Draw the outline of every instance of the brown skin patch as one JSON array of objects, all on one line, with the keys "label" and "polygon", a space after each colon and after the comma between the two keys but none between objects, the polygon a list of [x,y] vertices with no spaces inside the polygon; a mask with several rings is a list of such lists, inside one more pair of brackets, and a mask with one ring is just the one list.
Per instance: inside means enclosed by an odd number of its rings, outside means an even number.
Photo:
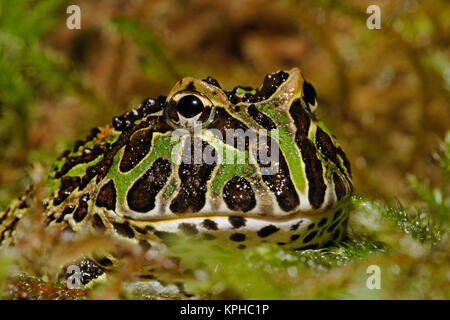
[{"label": "brown skin patch", "polygon": [[104,258],[101,258],[96,262],[100,265],[104,267],[111,267],[113,264],[113,262],[109,259],[106,257],[102,257]]},{"label": "brown skin patch", "polygon": [[102,231],[106,230],[106,228],[101,218],[98,214],[94,214],[92,220],[92,226],[97,230]]},{"label": "brown skin patch", "polygon": [[4,241],[6,234],[7,231],[9,231],[10,236],[11,234],[15,229],[20,219],[17,216],[9,225],[5,226],[3,230],[0,234],[0,244]]},{"label": "brown skin patch", "polygon": [[[206,185],[216,164],[217,156],[214,149],[211,156],[215,159],[213,163],[208,164],[202,159],[202,164],[195,164],[194,151],[195,148],[200,148],[204,153],[206,148],[212,148],[205,142],[191,137],[186,140],[182,163],[180,164],[178,173],[181,181],[180,189],[176,197],[170,205],[171,211],[177,214],[180,214],[190,212],[197,212],[202,209],[205,203],[205,194],[207,190]],[[187,152],[191,152],[190,160],[189,158]]]},{"label": "brown skin patch", "polygon": [[303,239],[303,243],[305,243],[305,244],[312,241],[316,236],[318,233],[318,231],[316,230],[311,232]]},{"label": "brown skin patch", "polygon": [[277,89],[281,86],[281,84],[287,80],[289,76],[289,74],[283,71],[279,71],[278,73],[270,74],[265,77],[263,85],[258,91],[255,95],[256,100],[261,101],[267,99],[275,93]]},{"label": "brown skin patch", "polygon": [[149,230],[145,229],[147,228],[142,228],[135,226],[134,227],[135,231],[139,233],[144,235],[148,233]]},{"label": "brown skin patch", "polygon": [[[340,147],[338,148],[333,144],[331,139],[328,134],[318,127],[316,133],[316,144],[319,151],[328,159],[332,161],[343,174],[346,174],[345,171],[341,166],[338,156],[341,157],[348,173],[351,177],[350,164],[344,153]],[[344,183],[335,171],[333,174],[333,180],[335,184],[335,188],[338,200],[342,198],[347,192]],[[348,176],[346,175],[346,178],[349,185],[352,186],[352,183]]]},{"label": "brown skin patch", "polygon": [[289,111],[294,121],[295,125],[297,129],[296,136],[300,138],[300,137],[307,138],[311,120],[309,116],[304,109],[301,103],[301,99],[296,99],[292,104]]},{"label": "brown skin patch", "polygon": [[291,226],[290,230],[292,231],[296,231],[298,228],[300,224],[300,222],[297,223]]},{"label": "brown skin patch", "polygon": [[130,189],[127,195],[127,200],[129,208],[132,210],[143,213],[152,210],[155,206],[155,198],[164,186],[172,171],[170,161],[159,158],[154,161],[152,166],[142,177],[138,179]]},{"label": "brown skin patch", "polygon": [[265,77],[264,82],[261,88],[257,90],[256,94],[247,93],[241,98],[236,95],[237,89],[241,88],[247,91],[253,90],[249,87],[243,87],[239,86],[235,88],[231,91],[227,93],[228,98],[231,103],[235,104],[242,101],[244,102],[251,103],[262,102],[260,101],[266,100],[272,96],[276,91],[288,78],[289,74],[283,71],[280,71],[277,73],[270,74]]},{"label": "brown skin patch", "polygon": [[267,237],[272,234],[280,230],[280,229],[273,225],[268,225],[259,230],[257,233],[259,237],[263,238]]},{"label": "brown skin patch", "polygon": [[340,164],[337,158],[337,149],[332,142],[332,141],[328,134],[323,131],[320,127],[317,127],[315,138],[317,147],[320,152],[325,156],[325,158],[330,160],[334,163],[340,168]]},{"label": "brown skin patch", "polygon": [[[315,209],[319,208],[323,203],[326,189],[322,174],[323,170],[321,161],[317,157],[317,151],[315,146],[308,138],[308,133],[311,119],[303,108],[299,99],[297,99],[292,104],[290,108],[290,113],[297,128],[296,135],[296,142],[301,151],[302,156],[305,166],[306,175],[309,183],[309,192],[308,197],[311,204]],[[320,141],[323,152],[327,153],[330,157],[335,156],[335,152],[332,152],[334,145],[328,140],[330,136],[326,135],[318,126],[319,141]]]},{"label": "brown skin patch", "polygon": [[301,236],[299,234],[295,234],[290,237],[290,241],[295,241]]},{"label": "brown skin patch", "polygon": [[[300,201],[297,193],[290,177],[288,166],[281,151],[278,148],[278,154],[279,161],[274,164],[276,166],[274,174],[266,175],[262,175],[262,178],[265,183],[274,194],[281,209],[285,211],[290,211],[299,205]],[[260,148],[265,148],[261,152],[261,154],[266,155],[269,159],[272,155],[271,146],[272,143],[270,135],[268,136],[266,145],[260,145]],[[262,165],[259,152],[258,154],[254,149],[255,156],[257,160],[258,164]],[[277,149],[278,145],[274,142]]]},{"label": "brown skin patch", "polygon": [[152,130],[147,129],[143,129],[134,133],[131,138],[129,142],[125,148],[123,156],[121,160],[119,168],[121,172],[126,172],[134,168],[148,153],[150,151],[152,139]]},{"label": "brown skin patch", "polygon": [[337,210],[334,214],[332,221],[336,221],[341,218],[343,212],[342,208],[341,208]]},{"label": "brown skin patch", "polygon": [[223,197],[225,202],[230,210],[246,212],[252,209],[256,206],[256,201],[255,196],[250,183],[244,178],[235,176],[229,181],[225,184],[223,191]]},{"label": "brown skin patch", "polygon": [[202,226],[207,229],[210,230],[218,230],[218,226],[217,223],[209,219],[205,219],[202,223]]},{"label": "brown skin patch", "polygon": [[346,168],[351,178],[351,170],[350,163],[341,147],[338,147],[337,150],[338,155],[342,158],[344,165]]},{"label": "brown skin patch", "polygon": [[[239,120],[230,115],[225,109],[221,108],[216,108],[216,113],[213,121],[208,127],[208,129],[216,129],[221,133],[221,137],[216,134],[216,139],[217,138],[233,147],[238,147],[238,142],[239,136],[233,135],[233,139],[227,138],[227,129],[234,130],[229,132],[229,136],[235,130],[242,130],[246,133],[249,128]],[[246,136],[244,147],[246,148],[239,147],[238,149],[241,151],[248,150],[249,142]]]},{"label": "brown skin patch", "polygon": [[254,104],[253,104],[248,107],[247,111],[250,116],[261,126],[268,131],[276,129],[276,125],[275,124],[271,119],[271,118],[266,115],[258,110],[255,106]]},{"label": "brown skin patch", "polygon": [[61,180],[61,185],[56,198],[54,198],[53,203],[56,207],[57,206],[70,196],[71,193],[80,185],[81,179],[78,177],[63,177]]},{"label": "brown skin patch", "polygon": [[129,238],[133,238],[134,236],[134,232],[132,228],[130,226],[128,222],[124,222],[126,223],[113,223],[114,228],[117,232],[119,234],[122,236]]},{"label": "brown skin patch", "polygon": [[24,201],[21,201],[18,207],[18,209],[25,209],[29,207],[29,205],[26,200],[22,200]]},{"label": "brown skin patch", "polygon": [[4,211],[2,216],[0,216],[0,224],[7,218],[11,210],[11,207],[9,207],[5,210],[7,211]]},{"label": "brown skin patch", "polygon": [[316,93],[314,88],[311,84],[306,81],[304,81],[303,84],[303,100],[308,104],[311,106],[313,106],[315,105],[316,97]]},{"label": "brown skin patch", "polygon": [[345,186],[342,181],[341,177],[335,172],[333,174],[333,181],[335,186],[335,190],[338,201],[346,194],[346,190]]},{"label": "brown skin patch", "polygon": [[106,209],[114,211],[116,206],[116,191],[115,186],[113,180],[111,180],[103,186],[102,187],[99,192],[97,196],[96,203],[97,206],[101,207],[105,207]]},{"label": "brown skin patch", "polygon": [[76,210],[73,215],[74,220],[77,222],[81,222],[86,216],[88,212],[88,207],[89,193],[86,193],[80,197],[78,206]]},{"label": "brown skin patch", "polygon": [[139,241],[139,245],[144,251],[148,251],[151,247],[150,243],[147,241],[142,239],[140,240]]},{"label": "brown skin patch", "polygon": [[238,228],[242,227],[246,225],[246,219],[244,217],[236,216],[230,216],[228,219],[230,223],[233,227],[234,228]]},{"label": "brown skin patch", "polygon": [[70,214],[75,210],[75,206],[73,205],[67,205],[63,210],[61,214],[57,220],[55,221],[59,223],[63,221],[65,216],[68,214]]},{"label": "brown skin patch", "polygon": [[182,223],[177,227],[186,234],[193,235],[197,234],[198,232],[198,231],[195,224],[189,223]]},{"label": "brown skin patch", "polygon": [[[70,152],[64,152],[59,159],[67,158],[61,169],[54,174],[56,178],[62,177],[61,182],[61,187],[57,196],[54,200],[54,204],[58,205],[64,201],[77,186],[81,190],[85,188],[93,178],[97,176],[97,182],[101,181],[107,174],[113,162],[115,156],[123,146],[128,145],[134,133],[142,129],[146,129],[151,132],[157,131],[164,133],[171,129],[163,116],[146,116],[149,114],[161,109],[165,104],[165,97],[161,96],[157,100],[147,99],[139,109],[131,111],[118,118],[122,119],[120,128],[116,128],[118,120],[113,121],[113,125],[117,131],[122,131],[117,141],[111,145],[108,143],[98,144],[91,148],[84,148],[81,155],[69,157]],[[103,155],[102,160],[86,169],[86,173],[79,182],[77,177],[63,177],[69,170],[78,164],[90,162],[101,155]],[[77,142],[73,152],[77,151],[81,147],[88,142],[94,140],[100,142],[104,130],[111,132],[111,126],[106,126],[102,131],[97,128],[93,129],[90,135],[83,141]],[[136,123],[135,120],[143,120]]]},{"label": "brown skin patch", "polygon": [[319,221],[318,226],[319,227],[320,227],[324,226],[327,222],[327,218],[323,218]]},{"label": "brown skin patch", "polygon": [[326,186],[323,180],[323,170],[321,161],[317,157],[316,149],[313,143],[309,139],[296,137],[296,141],[301,151],[303,160],[304,161],[306,174],[309,184],[308,197],[311,204],[313,208],[317,209],[322,205],[325,196]]},{"label": "brown skin patch", "polygon": [[208,77],[202,80],[203,81],[216,87],[220,89],[221,87],[217,80],[213,78],[210,76],[208,76]]},{"label": "brown skin patch", "polygon": [[[85,259],[76,265],[80,268],[80,279],[81,283],[85,285],[86,284],[102,275],[104,273],[104,269],[99,266],[94,262],[93,261],[88,259]],[[68,279],[72,274],[69,273],[68,274],[66,270],[65,275],[66,279]]]},{"label": "brown skin patch", "polygon": [[240,242],[245,241],[246,237],[246,235],[241,233],[234,233],[232,234],[231,234],[229,238],[231,241]]}]

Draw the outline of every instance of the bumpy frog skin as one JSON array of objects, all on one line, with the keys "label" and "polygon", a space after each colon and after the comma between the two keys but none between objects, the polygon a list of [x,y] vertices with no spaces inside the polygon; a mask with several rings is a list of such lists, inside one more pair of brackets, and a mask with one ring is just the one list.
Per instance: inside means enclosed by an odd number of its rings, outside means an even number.
[{"label": "bumpy frog skin", "polygon": [[[145,100],[140,107],[113,119],[112,123],[103,127],[95,128],[85,140],[77,142],[74,148],[63,153],[55,164],[48,181],[50,192],[45,202],[46,224],[75,231],[101,231],[145,247],[164,240],[173,233],[186,233],[209,239],[217,239],[240,248],[263,242],[269,242],[295,249],[314,249],[325,245],[328,241],[342,238],[348,215],[348,197],[352,191],[350,165],[343,151],[329,131],[315,116],[317,105],[315,90],[302,76],[301,71],[296,68],[286,72],[281,71],[267,76],[259,90],[241,86],[226,92],[212,77],[202,80],[185,78],[178,82],[167,96]],[[13,245],[16,226],[27,213],[30,200],[33,196],[32,191],[17,200],[0,215],[0,246]],[[268,155],[278,155],[268,163],[276,169],[273,174],[263,174],[263,168],[268,167],[257,154],[264,147]],[[192,163],[183,159],[197,148],[214,160]],[[225,161],[226,150],[241,156],[244,161]],[[267,145],[258,144],[253,137],[261,137],[266,132]],[[237,139],[225,140],[227,131],[235,130]],[[235,143],[243,133],[249,137],[241,146]],[[184,135],[173,134],[181,130],[188,133]]]}]

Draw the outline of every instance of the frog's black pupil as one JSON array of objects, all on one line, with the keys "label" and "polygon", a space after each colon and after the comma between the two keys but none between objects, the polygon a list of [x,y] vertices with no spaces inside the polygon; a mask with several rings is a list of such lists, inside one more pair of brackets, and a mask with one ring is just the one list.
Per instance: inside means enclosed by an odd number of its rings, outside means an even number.
[{"label": "frog's black pupil", "polygon": [[186,95],[179,100],[177,104],[177,110],[183,117],[187,118],[191,118],[202,112],[204,108],[203,104],[199,98],[194,95]]}]

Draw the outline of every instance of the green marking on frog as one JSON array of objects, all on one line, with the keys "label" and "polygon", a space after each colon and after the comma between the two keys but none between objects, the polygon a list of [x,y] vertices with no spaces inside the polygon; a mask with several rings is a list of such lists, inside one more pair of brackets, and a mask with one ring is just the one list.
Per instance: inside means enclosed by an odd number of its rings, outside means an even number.
[{"label": "green marking on frog", "polygon": [[231,147],[215,138],[210,131],[206,133],[203,139],[209,143],[215,149],[217,153],[221,155],[222,162],[219,166],[212,184],[214,194],[219,194],[221,188],[226,181],[234,177],[235,175],[240,176],[249,176],[253,174],[255,170],[252,164],[251,166],[248,151],[240,151]]},{"label": "green marking on frog", "polygon": [[72,177],[79,176],[85,173],[85,172],[87,168],[96,164],[103,159],[104,155],[102,153],[102,155],[87,163],[83,163],[75,166],[70,170],[66,173],[66,176]]},{"label": "green marking on frog", "polygon": [[174,192],[175,188],[175,183],[176,185],[175,179],[171,179],[171,180],[168,185],[165,191],[165,196],[169,196]]},{"label": "green marking on frog", "polygon": [[305,187],[304,167],[303,161],[301,161],[299,166],[299,160],[301,156],[298,151],[295,140],[283,124],[287,121],[287,116],[281,112],[276,108],[274,108],[272,103],[267,103],[257,106],[261,111],[269,115],[275,121],[278,126],[278,129],[270,131],[269,135],[276,137],[280,148],[288,164],[294,183],[298,189],[298,190],[303,191]]},{"label": "green marking on frog", "polygon": [[255,94],[256,92],[256,90],[255,89],[249,90],[245,90],[247,89],[241,88],[239,87],[236,92],[236,94],[240,95],[241,94],[247,94],[245,93]]},{"label": "green marking on frog", "polygon": [[110,149],[114,143],[118,140],[120,136],[119,134],[114,134],[116,135],[113,135],[110,141],[111,147],[110,145]]},{"label": "green marking on frog", "polygon": [[153,140],[153,147],[151,151],[141,163],[132,170],[126,173],[121,173],[119,169],[119,164],[123,150],[119,152],[114,158],[113,164],[110,171],[108,172],[108,176],[114,180],[117,190],[117,198],[122,204],[126,199],[126,193],[128,189],[136,179],[148,169],[155,160],[161,157],[167,159],[172,159],[172,150],[179,142],[174,141],[171,133],[161,134],[155,133]]}]

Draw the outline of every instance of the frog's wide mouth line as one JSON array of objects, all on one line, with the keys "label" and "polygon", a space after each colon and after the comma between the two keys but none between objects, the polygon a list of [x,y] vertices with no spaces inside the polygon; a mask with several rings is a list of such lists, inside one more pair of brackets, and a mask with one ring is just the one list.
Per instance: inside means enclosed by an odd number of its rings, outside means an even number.
[{"label": "frog's wide mouth line", "polygon": [[127,219],[138,223],[140,222],[156,224],[163,223],[169,223],[173,222],[202,220],[208,219],[212,220],[217,219],[235,219],[233,218],[259,221],[269,223],[280,223],[296,221],[300,219],[318,220],[335,212],[337,208],[326,209],[319,212],[315,211],[301,211],[284,216],[278,216],[247,214],[238,213],[234,215],[229,213],[205,214],[201,215],[190,214],[185,214],[181,216],[169,216],[160,218],[146,217],[142,217],[131,215],[126,215]]},{"label": "frog's wide mouth line", "polygon": [[282,218],[243,216],[235,216],[225,215],[186,217],[155,221],[138,221],[134,220],[133,223],[140,227],[151,227],[153,233],[159,237],[163,237],[167,234],[175,234],[181,231],[187,234],[200,235],[206,239],[231,240],[235,243],[239,244],[238,248],[242,248],[248,245],[267,242],[282,244],[288,247],[297,248],[301,248],[305,245],[313,243],[317,245],[327,242],[331,236],[338,233],[337,238],[339,238],[342,232],[341,227],[345,225],[348,214],[348,210],[337,210],[339,211],[328,210],[321,214],[315,215],[305,215],[301,212],[291,216]]},{"label": "frog's wide mouth line", "polygon": [[344,220],[347,215],[347,210],[337,210],[339,211],[328,210],[320,214],[310,215],[306,215],[301,212],[282,218],[271,217],[220,215],[210,215],[186,217],[176,217],[171,219],[159,220],[133,220],[133,224],[145,226],[150,226],[157,231],[176,233],[181,230],[192,231],[195,233],[218,233],[251,232],[264,235],[270,231],[270,233],[285,234],[301,233],[304,230],[309,230],[316,226],[325,228],[339,220],[340,221]]},{"label": "frog's wide mouth line", "polygon": [[[257,231],[269,225],[274,226],[282,230],[290,230],[294,224],[304,225],[308,225],[317,221],[317,218],[312,218],[307,216],[299,215],[291,216],[290,218],[278,219],[271,219],[262,217],[242,216],[210,216],[194,217],[155,221],[152,225],[159,230],[168,231],[176,231],[180,224],[192,224],[201,227],[196,229],[199,231],[216,231],[220,230],[223,231],[230,230],[234,231],[238,230]],[[210,221],[216,224],[217,228],[208,228],[208,221],[211,225]]]}]

